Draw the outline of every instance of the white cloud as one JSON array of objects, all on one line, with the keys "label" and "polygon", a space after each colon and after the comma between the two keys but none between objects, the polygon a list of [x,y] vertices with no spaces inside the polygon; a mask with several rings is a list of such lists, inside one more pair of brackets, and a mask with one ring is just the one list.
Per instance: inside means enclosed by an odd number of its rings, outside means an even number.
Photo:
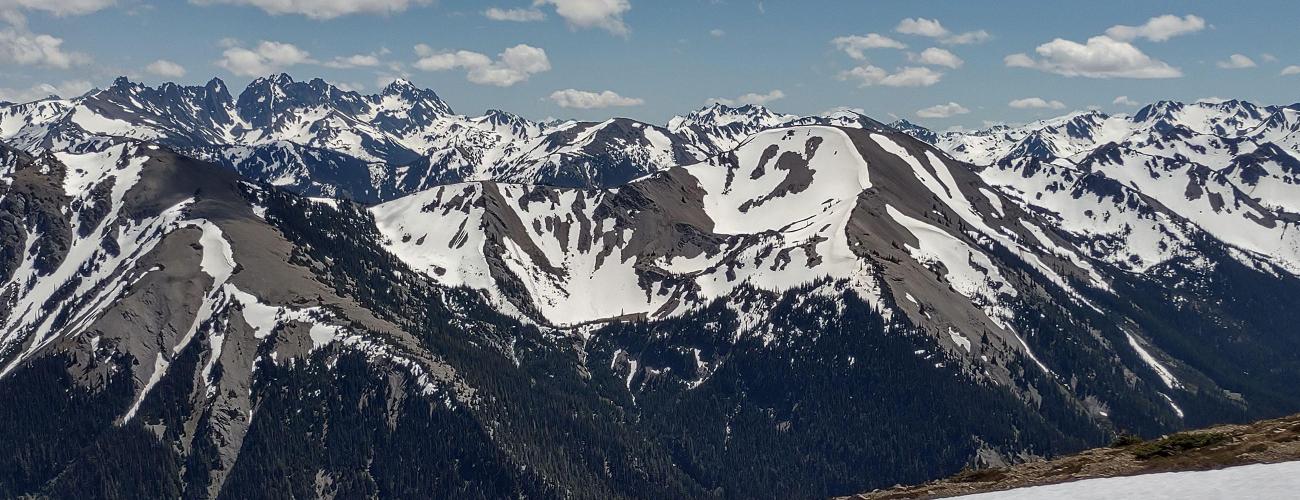
[{"label": "white cloud", "polygon": [[925,108],[917,111],[916,116],[923,118],[947,118],[962,114],[968,114],[970,110],[959,104],[954,102],[950,102],[945,104],[941,104]]},{"label": "white cloud", "polygon": [[415,50],[420,59],[414,64],[415,68],[425,71],[442,71],[456,69],[467,70],[467,79],[473,83],[507,87],[528,80],[531,75],[551,70],[549,59],[543,49],[522,44],[505,49],[495,61],[487,55],[475,52],[463,50],[453,52],[435,50],[426,45],[416,45]]},{"label": "white cloud", "polygon": [[591,109],[614,107],[639,106],[645,103],[641,98],[631,98],[622,96],[612,91],[607,90],[600,92],[583,91],[574,89],[554,91],[549,97],[551,101],[564,108]]},{"label": "white cloud", "polygon": [[951,52],[941,48],[932,47],[924,50],[918,55],[909,56],[915,61],[924,64],[947,67],[954,69],[961,67],[964,63],[963,60]]},{"label": "white cloud", "polygon": [[22,26],[26,24],[24,11],[32,10],[45,12],[57,16],[83,15],[95,12],[116,4],[116,0],[0,0],[0,19],[17,26]]},{"label": "white cloud", "polygon": [[716,38],[720,38],[725,36],[726,34],[725,30],[719,29],[713,29],[709,31],[710,35]]},{"label": "white cloud", "polygon": [[900,49],[907,48],[904,44],[888,37],[880,35],[876,33],[870,33],[864,36],[856,35],[842,36],[832,39],[832,43],[835,47],[849,55],[852,59],[862,60],[866,59],[865,50],[884,48]]},{"label": "white cloud", "polygon": [[1126,106],[1137,106],[1141,104],[1131,99],[1127,96],[1117,96],[1112,102],[1113,105]]},{"label": "white cloud", "polygon": [[977,44],[985,42],[993,37],[985,30],[977,30],[975,31],[967,32],[950,36],[940,41],[950,45],[962,45]]},{"label": "white cloud", "polygon": [[1219,61],[1215,64],[1220,68],[1227,69],[1243,69],[1256,67],[1258,65],[1250,58],[1242,54],[1232,54],[1227,60]]},{"label": "white cloud", "polygon": [[177,63],[162,59],[158,59],[144,68],[148,72],[155,75],[171,78],[178,78],[183,77],[186,73],[186,69],[181,65]]},{"label": "white cloud", "polygon": [[1264,53],[1260,55],[1261,60],[1268,63],[1273,63],[1278,61],[1277,57],[1270,53]]},{"label": "white cloud", "polygon": [[987,31],[979,30],[955,34],[951,32],[936,19],[916,18],[905,18],[896,26],[895,31],[899,33],[938,39],[943,43],[953,45],[975,44],[987,41],[991,36]]},{"label": "white cloud", "polygon": [[1010,101],[1008,104],[1011,108],[1020,109],[1063,109],[1067,106],[1062,102],[1058,100],[1048,100],[1038,97],[1030,97]]},{"label": "white cloud", "polygon": [[934,38],[944,37],[949,35],[949,31],[941,25],[939,21],[931,19],[919,18],[905,18],[896,26],[895,31],[904,34],[922,36]]},{"label": "white cloud", "polygon": [[632,8],[629,0],[534,0],[534,6],[551,5],[555,7],[557,15],[564,19],[571,28],[599,28],[619,36],[627,36],[630,31],[623,20],[623,15]]},{"label": "white cloud", "polygon": [[894,87],[920,87],[933,85],[941,80],[943,73],[924,67],[903,67],[892,73],[878,67],[869,64],[856,67],[840,74],[839,79],[857,81],[861,87],[879,85]]},{"label": "white cloud", "polygon": [[251,6],[259,8],[273,15],[288,14],[302,15],[312,19],[325,20],[355,14],[377,14],[388,15],[402,12],[413,6],[430,4],[433,0],[190,0],[194,4],[203,5],[222,4]]},{"label": "white cloud", "polygon": [[1102,35],[1089,38],[1086,44],[1058,38],[1039,46],[1034,50],[1042,59],[1036,60],[1023,53],[1009,55],[1004,58],[1005,66],[1030,68],[1071,77],[1079,76],[1093,78],[1173,78],[1183,76],[1180,70],[1147,55],[1131,44]]},{"label": "white cloud", "polygon": [[1203,30],[1206,26],[1204,19],[1194,15],[1189,15],[1182,17],[1168,14],[1151,18],[1144,24],[1140,26],[1131,26],[1119,25],[1113,26],[1106,30],[1105,34],[1114,40],[1129,41],[1139,38],[1143,38],[1156,42],[1161,42],[1177,36],[1193,33]]},{"label": "white cloud", "polygon": [[90,57],[80,53],[65,51],[62,46],[63,39],[49,35],[33,33],[21,28],[7,28],[0,31],[0,63],[6,63],[22,65],[37,65],[47,67],[64,69],[88,62]]},{"label": "white cloud", "polygon": [[523,8],[505,9],[493,7],[483,12],[484,16],[492,20],[498,21],[521,22],[532,22],[541,21],[546,18],[545,14],[540,10],[533,8]]},{"label": "white cloud", "polygon": [[365,90],[366,88],[365,84],[357,82],[334,82],[331,84],[339,89],[344,91],[353,92],[360,92]]},{"label": "white cloud", "polygon": [[[825,110],[818,114],[820,116],[825,116],[843,113],[848,113],[865,114],[865,109],[860,107],[838,106]],[[890,116],[894,116],[891,112]]]},{"label": "white cloud", "polygon": [[307,51],[301,49],[292,44],[262,40],[252,49],[236,45],[228,48],[223,52],[223,57],[215,63],[219,66],[236,75],[243,76],[263,76],[282,71],[287,68],[295,65],[314,62]]},{"label": "white cloud", "polygon": [[399,75],[386,73],[382,73],[377,75],[374,82],[375,87],[382,89],[399,80],[409,81],[408,75],[403,74]]},{"label": "white cloud", "polygon": [[1022,53],[1010,54],[1004,58],[1004,64],[1008,67],[1035,68],[1037,64],[1035,60],[1026,54]]},{"label": "white cloud", "polygon": [[750,105],[765,105],[771,102],[782,99],[787,95],[781,90],[777,88],[766,93],[761,94],[757,93],[749,93],[733,98],[713,98],[706,101],[711,104],[715,103],[727,106]]},{"label": "white cloud", "polygon": [[353,55],[336,57],[322,64],[326,67],[340,69],[371,67],[376,67],[383,64],[379,54],[357,54]]},{"label": "white cloud", "polygon": [[1295,65],[1291,65],[1286,67],[1281,71],[1280,75],[1284,76],[1289,75],[1293,75],[1300,74],[1300,66]]},{"label": "white cloud", "polygon": [[41,83],[25,89],[0,88],[0,100],[21,103],[34,101],[54,95],[65,97],[73,97],[81,95],[94,88],[90,82],[82,80],[65,81],[57,85],[46,83]]}]

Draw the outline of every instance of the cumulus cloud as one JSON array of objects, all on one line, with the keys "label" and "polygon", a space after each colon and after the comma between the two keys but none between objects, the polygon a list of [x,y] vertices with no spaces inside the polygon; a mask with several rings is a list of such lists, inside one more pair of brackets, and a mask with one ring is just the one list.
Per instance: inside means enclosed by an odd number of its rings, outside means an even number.
[{"label": "cumulus cloud", "polygon": [[1071,77],[1079,76],[1091,78],[1175,78],[1183,75],[1180,70],[1145,54],[1132,44],[1102,35],[1090,38],[1085,44],[1059,38],[1036,47],[1035,51],[1041,58],[1036,60],[1028,55],[1021,53],[1005,56],[1004,61],[1005,66],[1030,68]]},{"label": "cumulus cloud", "polygon": [[1281,71],[1280,75],[1284,76],[1300,74],[1300,66],[1295,65],[1291,65],[1286,67]]},{"label": "cumulus cloud", "polygon": [[947,118],[958,115],[970,113],[970,110],[959,104],[954,102],[932,106],[917,111],[916,116],[922,118]]},{"label": "cumulus cloud", "polygon": [[1256,67],[1258,65],[1250,58],[1242,54],[1233,54],[1228,59],[1216,62],[1216,64],[1219,68],[1228,69],[1243,69]]},{"label": "cumulus cloud", "polygon": [[289,14],[302,15],[312,19],[325,20],[355,14],[377,14],[388,15],[402,12],[413,6],[430,4],[433,0],[189,0],[193,3],[200,5],[222,4],[250,6],[255,7],[274,15]]},{"label": "cumulus cloud", "polygon": [[964,45],[984,43],[993,37],[985,30],[977,30],[950,36],[941,40],[941,42],[951,45]]},{"label": "cumulus cloud", "polygon": [[955,69],[960,67],[964,64],[963,60],[951,52],[941,48],[932,47],[924,50],[919,54],[908,55],[910,58],[916,62],[929,65],[941,66]]},{"label": "cumulus cloud", "polygon": [[1020,109],[1063,109],[1067,106],[1062,102],[1058,100],[1048,100],[1038,97],[1030,97],[1010,101],[1008,104],[1011,108]]},{"label": "cumulus cloud", "polygon": [[627,36],[630,32],[623,19],[623,15],[631,9],[630,0],[534,0],[534,7],[549,5],[554,7],[557,15],[564,19],[569,26],[575,29],[598,28],[619,36]]},{"label": "cumulus cloud", "polygon": [[1137,106],[1141,104],[1131,99],[1127,96],[1117,96],[1112,102],[1113,105],[1126,106]]},{"label": "cumulus cloud", "polygon": [[334,86],[341,90],[349,92],[360,92],[365,90],[366,88],[365,84],[357,82],[331,82]]},{"label": "cumulus cloud", "polygon": [[25,25],[25,11],[39,11],[58,16],[82,15],[92,13],[114,5],[117,0],[0,0],[0,18],[11,24],[20,26]]},{"label": "cumulus cloud", "polygon": [[709,31],[710,35],[716,38],[720,38],[725,36],[726,34],[725,30],[719,29],[713,29]]},{"label": "cumulus cloud", "polygon": [[546,17],[543,12],[535,8],[521,8],[505,9],[493,7],[483,12],[484,16],[491,20],[499,21],[520,22],[535,22],[544,20]]},{"label": "cumulus cloud", "polygon": [[551,101],[564,108],[591,109],[614,107],[638,106],[644,104],[643,100],[639,98],[624,97],[612,91],[607,90],[599,92],[583,91],[570,88],[553,92],[549,97]]},{"label": "cumulus cloud", "polygon": [[864,36],[858,35],[842,36],[832,39],[832,43],[835,47],[849,55],[852,59],[862,60],[866,59],[865,51],[872,49],[888,48],[893,49],[902,49],[907,47],[900,42],[891,38],[874,33],[870,33]]},{"label": "cumulus cloud", "polygon": [[867,64],[842,72],[839,76],[840,80],[856,81],[862,87],[879,85],[893,87],[921,87],[933,85],[941,80],[943,73],[924,67],[903,67],[892,73],[876,66]]},{"label": "cumulus cloud", "polygon": [[922,18],[905,18],[896,26],[895,31],[904,34],[922,36],[936,38],[947,36],[949,32],[938,20]]},{"label": "cumulus cloud", "polygon": [[750,105],[765,105],[771,102],[782,99],[787,95],[781,90],[777,88],[766,93],[749,93],[733,98],[713,98],[706,101],[710,104],[718,103],[727,106]]},{"label": "cumulus cloud", "polygon": [[79,80],[65,81],[56,85],[47,83],[40,83],[28,88],[20,89],[0,88],[0,101],[5,101],[23,103],[43,99],[50,96],[73,97],[81,95],[92,89],[93,85],[89,81]]},{"label": "cumulus cloud", "polygon": [[438,51],[426,45],[416,45],[415,50],[420,59],[414,64],[415,68],[425,71],[443,71],[457,69],[466,70],[468,80],[474,83],[506,87],[528,80],[531,75],[551,70],[549,59],[543,49],[523,44],[508,48],[501,52],[496,60],[484,54],[466,50],[452,51]]},{"label": "cumulus cloud", "polygon": [[226,41],[225,44],[233,44],[223,52],[222,58],[216,62],[218,66],[236,75],[243,76],[262,76],[283,71],[289,67],[301,64],[314,62],[309,53],[292,44],[262,40],[254,48],[246,48],[238,45],[238,42]]},{"label": "cumulus cloud", "polygon": [[338,69],[361,68],[367,68],[380,66],[383,62],[380,57],[381,53],[371,53],[369,54],[357,54],[346,56],[339,56],[323,63],[324,66]]},{"label": "cumulus cloud", "polygon": [[63,69],[88,62],[90,58],[84,54],[63,50],[63,39],[49,35],[33,33],[21,28],[11,28],[0,29],[0,63],[5,63],[21,65],[32,65]]},{"label": "cumulus cloud", "polygon": [[145,69],[147,72],[155,75],[170,78],[178,78],[183,77],[186,73],[186,69],[180,64],[168,60],[160,59],[149,64]]},{"label": "cumulus cloud", "polygon": [[1142,38],[1155,42],[1161,42],[1177,36],[1193,33],[1203,30],[1206,26],[1204,19],[1194,15],[1189,15],[1182,17],[1168,14],[1151,18],[1143,25],[1137,26],[1115,25],[1106,30],[1105,34],[1114,40],[1129,41]]},{"label": "cumulus cloud", "polygon": [[952,45],[959,45],[983,43],[992,37],[986,30],[978,30],[960,33],[953,33],[946,28],[936,19],[916,18],[905,18],[896,26],[895,31],[902,34],[920,36],[938,39],[942,43]]},{"label": "cumulus cloud", "polygon": [[[818,113],[821,116],[826,116],[847,113],[865,114],[865,109],[860,107],[842,106],[837,106]],[[896,116],[891,113],[890,116]]]}]

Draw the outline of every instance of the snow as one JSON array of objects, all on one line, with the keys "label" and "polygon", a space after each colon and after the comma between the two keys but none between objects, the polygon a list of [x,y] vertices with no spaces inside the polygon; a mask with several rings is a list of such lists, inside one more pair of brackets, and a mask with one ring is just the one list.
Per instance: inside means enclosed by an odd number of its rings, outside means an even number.
[{"label": "snow", "polygon": [[995,212],[999,218],[1005,217],[1005,211],[1001,199],[992,192],[982,187],[979,188],[979,192],[986,197],[986,198],[992,206]]},{"label": "snow", "polygon": [[[828,127],[804,127],[763,132],[749,139],[736,153],[745,169],[752,169],[769,145],[803,157],[807,140],[817,138],[823,141],[808,165],[814,177],[807,189],[767,198],[786,178],[786,172],[774,170],[775,158],[769,162],[766,175],[750,180],[747,170],[728,186],[726,168],[710,161],[684,167],[683,172],[704,188],[704,211],[714,224],[714,232],[733,238],[719,254],[658,259],[655,264],[665,271],[697,283],[702,301],[727,295],[743,282],[767,290],[785,290],[828,275],[845,281],[867,299],[879,296],[870,269],[848,246],[846,228],[860,192],[870,185],[868,166],[844,131]],[[520,279],[531,300],[549,323],[570,326],[630,314],[652,314],[672,299],[675,289],[652,283],[644,290],[634,256],[622,251],[634,235],[627,229],[615,229],[613,219],[598,217],[597,206],[618,194],[618,190],[550,190],[555,199],[524,201],[534,189],[530,186],[495,184],[507,204],[499,208],[514,213],[526,229],[525,234],[496,235],[505,251],[500,257],[511,274]],[[389,250],[411,266],[445,284],[469,286],[487,291],[499,306],[508,303],[498,290],[485,256],[487,214],[482,203],[486,187],[476,183],[441,186],[371,208]],[[578,251],[579,219],[590,221],[591,249]],[[743,262],[731,277],[720,261],[727,257]],[[775,266],[775,255],[785,251],[790,261]],[[681,314],[691,309],[689,304],[668,314]],[[821,262],[809,268],[814,256],[811,247]],[[569,224],[568,234],[559,231],[560,224]],[[524,248],[537,248],[540,258]],[[642,128],[651,137],[653,128]]]},{"label": "snow", "polygon": [[130,421],[143,402],[146,394],[160,381],[169,363],[169,362],[160,351],[156,356],[151,376],[122,419],[123,423]]},{"label": "snow", "polygon": [[313,343],[313,350],[322,347],[338,339],[341,331],[341,327],[332,325],[327,325],[316,323],[311,326],[309,331],[309,335]]},{"label": "snow", "polygon": [[1127,498],[1157,500],[1215,500],[1224,499],[1247,500],[1271,500],[1295,497],[1296,490],[1300,490],[1300,462],[1284,462],[1272,464],[1255,464],[1208,471],[1173,472],[1121,477],[1090,479],[1053,485],[1024,488],[956,497],[969,500],[1107,500]]},{"label": "snow", "polygon": [[949,336],[953,343],[965,349],[968,353],[971,352],[971,342],[966,336],[952,328],[949,328],[948,332]]},{"label": "snow", "polygon": [[[56,339],[60,333],[81,331],[110,306],[125,289],[127,281],[114,279],[129,270],[160,241],[163,234],[175,227],[184,209],[193,200],[187,200],[165,210],[158,216],[137,221],[127,219],[116,225],[125,194],[138,180],[145,159],[137,156],[123,159],[127,146],[119,146],[102,153],[90,153],[103,159],[110,158],[119,168],[112,173],[116,180],[110,195],[110,208],[108,213],[89,236],[72,240],[64,258],[52,273],[43,275],[35,271],[35,256],[31,250],[34,243],[40,240],[41,234],[30,234],[24,258],[5,286],[16,286],[22,291],[11,303],[11,314],[1,323],[0,349],[8,348],[10,343],[30,339],[23,354],[16,357],[0,372],[0,377],[7,373],[25,358]],[[50,311],[64,311],[69,319],[61,330],[54,331],[54,323],[59,314],[42,314],[46,299],[76,276],[80,276],[77,288]],[[116,228],[106,236],[115,238],[119,251],[115,253],[106,251],[99,236],[105,227]],[[63,155],[76,163],[85,159]]]},{"label": "snow", "polygon": [[1168,388],[1174,389],[1183,387],[1182,385],[1169,370],[1156,360],[1137,340],[1132,334],[1125,332],[1130,345],[1137,353],[1141,359],[1154,370]]},{"label": "snow", "polygon": [[971,247],[963,241],[943,230],[924,221],[910,217],[888,204],[885,211],[896,221],[910,232],[918,241],[915,247],[908,245],[907,250],[917,261],[942,263],[946,271],[944,276],[957,292],[969,298],[981,298],[990,304],[998,302],[997,295],[1003,293],[1015,297],[1018,292],[1009,285],[998,269],[984,253]]},{"label": "snow", "polygon": [[[467,184],[443,186],[372,207],[371,212],[375,218],[378,229],[386,236],[385,248],[416,270],[424,272],[449,286],[468,286],[480,289],[491,289],[495,287],[484,252],[486,237],[483,227],[483,208],[477,205],[460,209],[467,204],[453,205],[458,196],[476,200],[482,196],[481,184]],[[431,213],[424,211],[424,207],[436,207]]]}]

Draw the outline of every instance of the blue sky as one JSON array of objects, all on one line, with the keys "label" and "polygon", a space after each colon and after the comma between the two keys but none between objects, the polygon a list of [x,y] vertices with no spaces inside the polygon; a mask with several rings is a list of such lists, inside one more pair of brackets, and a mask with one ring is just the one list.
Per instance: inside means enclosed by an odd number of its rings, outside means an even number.
[{"label": "blue sky", "polygon": [[1139,104],[1161,99],[1239,98],[1278,105],[1300,101],[1300,52],[1300,2],[1121,1],[1065,2],[1023,1],[565,0],[439,0],[0,0],[0,99],[21,100],[55,90],[66,95],[109,84],[117,74],[150,83],[169,81],[197,84],[219,76],[237,92],[257,75],[284,70],[298,79],[318,77],[367,92],[398,76],[438,91],[458,112],[476,114],[488,108],[501,108],[532,118],[626,116],[659,123],[715,100],[764,103],[780,113],[811,114],[838,107],[858,108],[882,120],[897,116],[937,128],[982,126],[987,122],[1022,122],[1095,106],[1111,112],[1132,112]]}]

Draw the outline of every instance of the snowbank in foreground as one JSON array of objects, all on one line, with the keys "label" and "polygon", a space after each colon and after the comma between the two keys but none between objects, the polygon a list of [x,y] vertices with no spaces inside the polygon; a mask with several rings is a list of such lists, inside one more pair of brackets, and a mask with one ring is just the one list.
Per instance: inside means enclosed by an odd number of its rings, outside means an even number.
[{"label": "snowbank in foreground", "polygon": [[1041,500],[1064,499],[1078,500],[1099,499],[1177,499],[1184,500],[1233,499],[1240,500],[1293,498],[1300,490],[1300,461],[1274,464],[1257,464],[1210,471],[1163,473],[1124,477],[1091,479],[1054,485],[1033,487],[958,497],[970,500]]}]

